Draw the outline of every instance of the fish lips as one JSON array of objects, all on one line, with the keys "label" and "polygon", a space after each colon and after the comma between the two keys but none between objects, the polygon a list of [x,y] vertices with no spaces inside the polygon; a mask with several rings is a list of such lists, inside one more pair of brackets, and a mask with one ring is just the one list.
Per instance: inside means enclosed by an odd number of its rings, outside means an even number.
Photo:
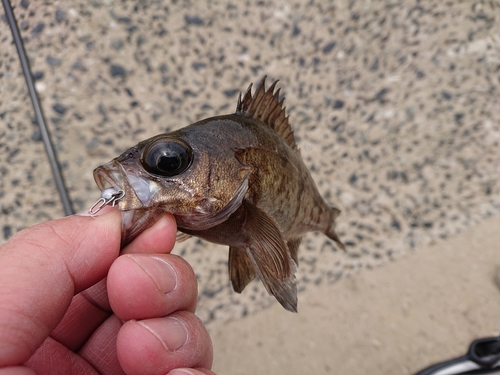
[{"label": "fish lips", "polygon": [[101,191],[108,187],[124,191],[124,196],[118,202],[119,209],[123,211],[128,210],[139,209],[148,207],[154,192],[151,185],[148,181],[127,171],[120,162],[115,159],[95,169],[93,173],[95,182]]}]

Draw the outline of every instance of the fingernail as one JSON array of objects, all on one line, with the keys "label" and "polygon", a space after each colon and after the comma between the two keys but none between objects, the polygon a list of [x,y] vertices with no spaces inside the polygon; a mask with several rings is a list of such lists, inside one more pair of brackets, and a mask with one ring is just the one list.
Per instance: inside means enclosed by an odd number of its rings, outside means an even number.
[{"label": "fingernail", "polygon": [[196,372],[190,369],[175,369],[171,371],[166,375],[193,375],[200,374],[200,372],[196,371]]},{"label": "fingernail", "polygon": [[181,348],[186,343],[188,335],[187,329],[183,322],[178,319],[170,317],[165,318],[149,319],[147,321],[138,321],[137,323],[142,326],[158,338],[167,351],[172,352]]},{"label": "fingernail", "polygon": [[155,283],[160,291],[165,294],[171,292],[176,288],[177,282],[177,276],[172,266],[167,262],[160,258],[154,256],[136,255],[127,255],[133,260],[134,260]]}]

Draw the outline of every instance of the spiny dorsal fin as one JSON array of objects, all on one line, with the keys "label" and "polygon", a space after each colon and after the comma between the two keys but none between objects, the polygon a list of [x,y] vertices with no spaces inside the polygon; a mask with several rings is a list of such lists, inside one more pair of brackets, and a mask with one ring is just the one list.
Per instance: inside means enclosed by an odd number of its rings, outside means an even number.
[{"label": "spiny dorsal fin", "polygon": [[258,85],[253,95],[251,94],[252,83],[248,88],[243,96],[239,95],[236,113],[243,116],[259,119],[276,131],[287,143],[293,149],[297,150],[297,148],[292,130],[289,123],[288,116],[285,116],[286,107],[283,106],[284,98],[279,101],[279,95],[280,89],[274,92],[275,87],[278,81],[275,81],[266,91],[265,86],[266,75],[264,76]]}]

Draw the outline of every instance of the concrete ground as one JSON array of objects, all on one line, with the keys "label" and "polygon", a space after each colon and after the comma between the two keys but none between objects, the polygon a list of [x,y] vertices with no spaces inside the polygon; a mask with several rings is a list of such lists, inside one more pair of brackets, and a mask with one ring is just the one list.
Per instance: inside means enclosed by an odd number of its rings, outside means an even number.
[{"label": "concrete ground", "polygon": [[460,356],[467,351],[469,343],[476,338],[500,335],[499,313],[500,307],[498,252],[500,217],[494,217],[445,241],[439,241],[388,265],[344,278],[332,285],[320,285],[313,291],[308,290],[300,294],[299,314],[286,314],[277,303],[270,308],[226,324],[209,325],[215,348],[215,371],[221,374],[242,374],[257,373],[280,374],[412,374],[431,364]]},{"label": "concrete ground", "polygon": [[[435,361],[461,355],[474,338],[499,334],[500,292],[498,288],[500,203],[500,18],[500,2],[386,1],[270,1],[234,2],[78,0],[73,2],[14,0],[13,5],[35,77],[38,92],[74,207],[77,211],[88,209],[99,196],[91,171],[147,137],[178,128],[203,118],[234,112],[238,93],[267,74],[269,82],[278,79],[302,156],[325,199],[342,210],[336,229],[349,250],[344,254],[322,235],[306,235],[299,254],[299,314],[286,313],[265,291],[260,282],[254,281],[240,296],[231,291],[227,274],[227,248],[192,239],[177,245],[175,251],[188,259],[198,276],[200,293],[198,312],[212,334],[215,347],[215,370],[221,374],[272,373],[379,374],[409,374]],[[63,215],[8,26],[2,15],[0,27],[0,243],[24,227]]]}]

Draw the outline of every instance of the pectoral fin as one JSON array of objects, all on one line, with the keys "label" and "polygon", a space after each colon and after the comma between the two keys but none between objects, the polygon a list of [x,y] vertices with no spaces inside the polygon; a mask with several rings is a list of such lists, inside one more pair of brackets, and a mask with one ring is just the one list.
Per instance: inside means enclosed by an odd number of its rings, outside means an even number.
[{"label": "pectoral fin", "polygon": [[229,252],[229,260],[228,264],[230,277],[234,291],[238,293],[241,293],[248,283],[254,279],[256,275],[255,273],[254,266],[251,260],[248,256],[244,247],[230,247]]},{"label": "pectoral fin", "polygon": [[175,214],[177,222],[178,228],[195,230],[199,231],[212,228],[224,222],[240,207],[248,189],[248,176],[249,172],[245,169],[244,171],[246,174],[231,198],[222,209],[214,212],[205,212],[202,207],[196,213],[182,214]]},{"label": "pectoral fin", "polygon": [[251,243],[245,248],[247,256],[254,266],[256,272],[261,279],[269,293],[276,297],[280,304],[288,310],[293,312],[297,312],[297,291],[295,275],[296,269],[296,264],[292,258],[284,238],[275,220],[268,214],[251,203],[243,201],[246,211],[246,216],[245,229],[248,233],[251,239]]}]

